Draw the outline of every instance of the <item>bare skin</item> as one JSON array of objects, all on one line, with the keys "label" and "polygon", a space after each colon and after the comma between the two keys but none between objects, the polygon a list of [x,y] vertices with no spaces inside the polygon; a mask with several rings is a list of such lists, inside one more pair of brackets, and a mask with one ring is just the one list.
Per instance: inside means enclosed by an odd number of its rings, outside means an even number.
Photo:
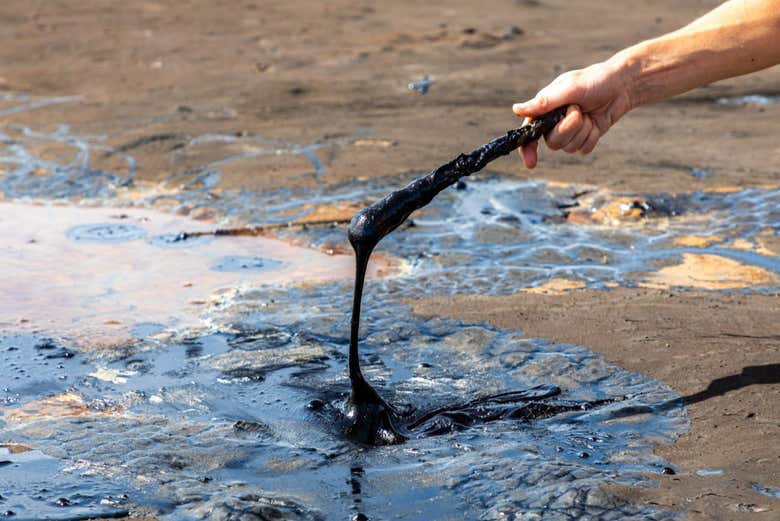
[{"label": "bare skin", "polygon": [[[619,52],[607,60],[582,69],[565,72],[545,87],[531,100],[513,105],[514,114],[526,118],[534,118],[560,106],[569,105],[567,116],[544,138],[549,149],[575,153],[589,154],[608,130],[625,114],[638,106],[674,96],[713,82],[758,71],[780,63],[780,0],[729,0],[683,28],[654,39],[642,42]],[[537,141],[520,148],[519,152],[526,167],[532,170],[538,162]]]}]

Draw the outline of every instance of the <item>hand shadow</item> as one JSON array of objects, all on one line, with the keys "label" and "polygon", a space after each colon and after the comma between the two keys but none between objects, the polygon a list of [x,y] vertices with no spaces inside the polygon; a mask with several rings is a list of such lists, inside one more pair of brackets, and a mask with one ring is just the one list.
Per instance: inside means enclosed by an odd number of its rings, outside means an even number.
[{"label": "hand shadow", "polygon": [[668,401],[658,406],[658,410],[666,410],[685,405],[689,405],[707,400],[714,397],[724,395],[729,392],[753,385],[772,384],[780,384],[780,364],[769,364],[765,365],[744,367],[741,373],[720,378],[713,380],[704,390]]}]

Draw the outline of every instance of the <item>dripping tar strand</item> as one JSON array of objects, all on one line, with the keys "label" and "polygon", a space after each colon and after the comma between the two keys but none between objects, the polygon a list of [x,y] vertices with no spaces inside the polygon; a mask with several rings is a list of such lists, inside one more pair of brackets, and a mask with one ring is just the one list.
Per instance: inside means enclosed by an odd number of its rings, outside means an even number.
[{"label": "dripping tar strand", "polygon": [[374,388],[364,378],[360,369],[358,343],[361,302],[366,269],[371,253],[380,240],[398,227],[415,211],[427,205],[437,194],[463,177],[478,172],[490,162],[515,150],[523,145],[539,139],[550,131],[565,115],[567,107],[561,107],[498,138],[437,168],[355,214],[350,223],[348,237],[356,255],[356,272],[351,323],[349,355],[349,372],[351,383],[351,392],[346,411],[348,424],[347,435],[354,440],[371,445],[382,445],[402,443],[407,439],[402,423],[402,414],[380,397]]}]

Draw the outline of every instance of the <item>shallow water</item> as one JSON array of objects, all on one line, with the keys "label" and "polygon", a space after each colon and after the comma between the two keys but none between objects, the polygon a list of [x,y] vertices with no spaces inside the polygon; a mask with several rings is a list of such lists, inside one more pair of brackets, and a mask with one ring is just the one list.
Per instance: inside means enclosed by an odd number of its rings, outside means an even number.
[{"label": "shallow water", "polygon": [[[340,409],[348,393],[343,339],[338,335],[343,286],[294,291],[293,307],[281,302],[279,290],[255,290],[228,304],[220,313],[226,332],[140,348],[93,359],[71,351],[65,358],[45,358],[66,348],[32,337],[3,338],[2,348],[14,347],[4,380],[24,375],[5,392],[4,435],[65,461],[76,470],[59,474],[47,484],[52,496],[65,496],[83,509],[94,509],[106,495],[129,495],[129,502],[156,505],[166,519],[212,519],[210,511],[231,511],[241,519],[253,519],[250,510],[287,497],[284,510],[290,519],[345,518],[359,510],[374,519],[500,518],[503,511],[537,512],[552,520],[563,512],[613,520],[621,513],[640,513],[637,507],[617,503],[597,489],[603,481],[639,482],[638,471],[658,472],[665,464],[650,452],[650,442],[669,439],[687,425],[684,411],[655,411],[645,404],[661,404],[675,395],[665,386],[610,366],[584,348],[522,338],[518,332],[463,325],[453,320],[415,320],[400,303],[368,306],[366,374],[392,402],[431,407],[488,392],[552,383],[561,386],[568,401],[628,396],[626,400],[592,411],[570,413],[537,422],[501,421],[439,436],[414,439],[402,446],[378,450],[358,448],[340,435]],[[20,482],[5,500],[10,509],[30,504],[37,490]],[[103,497],[73,495],[90,484],[83,477],[102,478]],[[49,370],[65,380],[47,381]],[[309,407],[313,400],[322,400],[323,407]]]},{"label": "shallow water", "polygon": [[766,105],[774,103],[780,103],[780,96],[750,95],[743,96],[723,97],[717,99],[717,103],[721,105],[737,106],[746,105]]},{"label": "shallow water", "polygon": [[[750,189],[729,193],[698,193],[674,197],[653,196],[648,202],[661,210],[662,215],[645,220],[614,226],[570,224],[566,219],[567,212],[580,203],[573,197],[582,189],[578,187],[552,188],[541,182],[522,182],[486,176],[476,180],[468,181],[461,190],[447,190],[429,207],[411,217],[412,225],[385,238],[377,249],[410,260],[415,283],[409,283],[402,276],[382,283],[393,285],[393,294],[417,295],[421,283],[430,293],[443,294],[468,293],[498,294],[515,292],[520,288],[539,285],[553,278],[568,278],[582,281],[589,287],[604,289],[608,283],[631,286],[647,281],[647,275],[661,267],[677,263],[684,254],[713,255],[764,269],[772,277],[780,272],[780,261],[777,256],[759,251],[755,245],[762,234],[772,238],[780,233],[780,189]],[[343,231],[311,231],[309,240],[314,246],[338,242]],[[675,241],[692,236],[716,237],[718,241],[705,246],[681,246]],[[765,284],[748,284],[753,291],[770,290],[778,286],[775,280],[767,280]],[[347,197],[355,197],[353,189]]]},{"label": "shallow water", "polygon": [[[685,409],[662,406],[677,397],[667,385],[610,365],[586,348],[524,337],[521,332],[439,318],[425,319],[412,315],[402,298],[460,293],[501,294],[541,285],[555,278],[575,279],[592,288],[646,283],[663,268],[676,266],[686,254],[716,256],[759,268],[770,277],[738,288],[753,291],[777,291],[778,258],[761,249],[761,239],[780,233],[780,189],[755,190],[651,199],[647,219],[618,226],[571,224],[567,212],[583,206],[578,187],[558,187],[481,175],[442,196],[381,244],[378,250],[402,260],[405,268],[387,278],[370,277],[366,290],[362,335],[364,373],[388,401],[424,409],[468,400],[482,394],[557,384],[568,401],[617,400],[595,410],[572,412],[537,421],[502,420],[434,436],[418,436],[401,446],[369,449],[343,439],[341,408],[349,391],[346,362],[351,281],[345,279],[298,286],[282,278],[223,281],[228,290],[202,309],[201,326],[173,329],[170,321],[129,312],[132,340],[82,353],[62,323],[22,334],[10,328],[0,341],[3,416],[0,422],[0,440],[33,449],[13,455],[5,448],[0,476],[5,483],[0,511],[13,510],[19,518],[73,519],[147,511],[164,519],[347,519],[360,512],[372,519],[672,519],[675,514],[618,500],[601,491],[604,483],[645,484],[641,472],[659,472],[669,464],[652,454],[652,443],[671,440],[687,428]],[[20,127],[6,130],[0,162],[11,167],[0,179],[0,187],[9,197],[90,197],[89,201],[119,204],[131,186],[135,160],[127,153],[113,154],[124,162],[115,170],[90,164],[101,140],[73,138],[65,128],[45,135]],[[297,261],[251,250],[265,239],[209,237],[177,240],[179,230],[113,222],[107,231],[104,220],[67,227],[44,243],[70,243],[75,251],[97,248],[108,239],[150,272],[164,252],[173,267],[186,258],[196,277],[286,273],[280,263]],[[181,173],[169,194],[154,193],[133,203],[152,206],[163,195],[192,208],[207,204],[230,224],[284,223],[306,215],[321,205],[349,201],[368,202],[401,184],[397,178],[312,189],[222,193],[215,199],[207,191],[218,182],[219,159]],[[345,243],[343,227],[280,230],[279,237],[323,249]],[[37,141],[55,142],[71,150],[59,159],[41,159],[33,150]],[[259,143],[305,155],[320,177],[315,147],[266,142]],[[723,239],[702,247],[680,246],[679,238],[712,235]],[[193,147],[232,142],[242,138],[211,135],[193,139]],[[110,298],[141,294],[140,309],[149,294],[124,289]],[[151,289],[175,287],[160,280]]]},{"label": "shallow water", "polygon": [[752,483],[752,488],[757,492],[766,496],[776,499],[780,499],[780,488],[776,488],[766,487],[758,483]]}]

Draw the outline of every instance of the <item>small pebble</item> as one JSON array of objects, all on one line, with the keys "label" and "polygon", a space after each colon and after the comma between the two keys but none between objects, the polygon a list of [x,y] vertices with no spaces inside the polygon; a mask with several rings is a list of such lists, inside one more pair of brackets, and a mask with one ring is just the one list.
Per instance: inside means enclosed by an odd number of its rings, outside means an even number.
[{"label": "small pebble", "polygon": [[590,457],[589,453],[583,451],[583,452],[578,453],[578,455],[577,456],[582,459],[586,459]]},{"label": "small pebble", "polygon": [[3,514],[5,517],[9,517],[14,516],[16,515],[14,511],[10,510],[8,510],[3,513]]},{"label": "small pebble", "polygon": [[364,514],[362,513],[357,513],[352,517],[352,521],[368,521],[369,518]]},{"label": "small pebble", "polygon": [[63,497],[56,499],[56,504],[63,507],[72,505],[69,499]]},{"label": "small pebble", "polygon": [[665,467],[661,469],[661,474],[668,475],[674,475],[676,474],[675,470],[670,467]]}]

